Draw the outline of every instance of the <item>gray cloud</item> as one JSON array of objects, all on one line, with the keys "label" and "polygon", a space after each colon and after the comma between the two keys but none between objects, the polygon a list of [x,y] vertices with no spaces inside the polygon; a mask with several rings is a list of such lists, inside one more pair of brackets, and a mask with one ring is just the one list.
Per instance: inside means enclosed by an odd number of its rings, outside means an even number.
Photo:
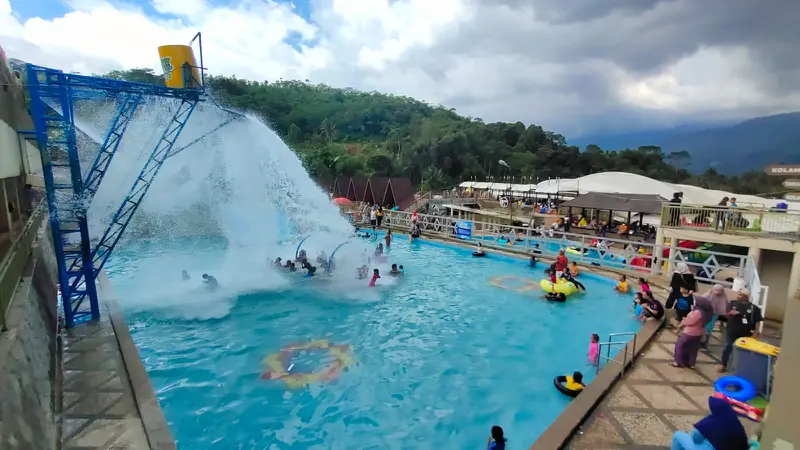
[{"label": "gray cloud", "polygon": [[[591,132],[606,128],[621,129],[671,125],[685,121],[723,119],[775,112],[785,108],[784,97],[800,88],[800,59],[792,56],[800,44],[800,2],[785,0],[758,2],[750,0],[537,0],[475,1],[476,14],[473,20],[444,31],[434,46],[417,48],[396,64],[396,68],[410,73],[409,68],[414,67],[425,73],[415,91],[408,92],[457,108],[461,112],[491,120],[518,120],[540,123],[567,134]],[[751,59],[748,65],[732,66],[730,75],[745,79],[762,90],[764,97],[760,104],[732,111],[710,104],[701,111],[661,111],[624,104],[619,97],[620,73],[636,79],[660,74],[675,63],[705,48],[735,49],[745,47]],[[692,80],[713,84],[712,73],[692,73]]]}]

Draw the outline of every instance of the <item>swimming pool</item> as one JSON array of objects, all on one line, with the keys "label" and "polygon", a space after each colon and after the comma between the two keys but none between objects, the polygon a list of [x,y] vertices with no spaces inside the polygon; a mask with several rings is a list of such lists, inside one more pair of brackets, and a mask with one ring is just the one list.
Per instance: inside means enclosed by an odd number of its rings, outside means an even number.
[{"label": "swimming pool", "polygon": [[[319,280],[288,279],[278,290],[245,292],[230,299],[207,299],[165,286],[162,300],[141,301],[144,289],[152,288],[152,273],[175,272],[188,265],[191,272],[219,264],[224,245],[214,241],[185,242],[169,247],[151,245],[120,253],[111,264],[109,273],[145,365],[180,449],[285,448],[355,449],[366,448],[484,448],[491,425],[503,425],[512,448],[527,448],[571,400],[554,389],[553,376],[582,370],[590,380],[594,374],[585,363],[590,333],[634,332],[640,327],[629,312],[630,298],[612,292],[613,280],[589,274],[579,276],[590,292],[559,305],[541,300],[541,290],[523,291],[499,289],[491,284],[493,276],[520,277],[538,284],[543,270],[530,268],[521,260],[492,254],[485,258],[472,258],[471,250],[423,241],[411,243],[398,236],[389,253],[389,260],[406,266],[402,278],[379,280],[394,283],[367,290],[363,285],[334,288]],[[355,362],[334,381],[313,384],[303,389],[289,389],[283,381],[262,379],[265,357],[290,344],[319,340],[348,345]],[[299,367],[307,366],[309,357],[292,361]],[[287,277],[264,272],[266,277]]]}]

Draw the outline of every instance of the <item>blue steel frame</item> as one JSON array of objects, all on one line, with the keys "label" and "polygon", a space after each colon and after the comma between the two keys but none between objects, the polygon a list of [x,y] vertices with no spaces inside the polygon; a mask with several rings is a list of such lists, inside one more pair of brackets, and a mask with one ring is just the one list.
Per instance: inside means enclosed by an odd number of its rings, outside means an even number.
[{"label": "blue steel frame", "polygon": [[[90,319],[99,319],[100,314],[96,286],[96,278],[133,216],[204,92],[198,89],[180,89],[73,74],[28,64],[27,71],[35,133],[39,145],[50,213],[50,221],[58,267],[66,326],[70,327]],[[96,192],[129,122],[143,96],[147,95],[179,99],[180,103],[157,145],[97,246],[93,250],[90,240],[86,215],[91,198]],[[104,97],[118,97],[120,102],[119,109],[98,155],[85,181],[81,173],[73,114],[73,99],[93,99]],[[45,99],[55,99],[61,107],[60,115],[47,106]],[[60,169],[66,169],[70,177],[57,176]],[[89,308],[82,305],[88,296]]]}]

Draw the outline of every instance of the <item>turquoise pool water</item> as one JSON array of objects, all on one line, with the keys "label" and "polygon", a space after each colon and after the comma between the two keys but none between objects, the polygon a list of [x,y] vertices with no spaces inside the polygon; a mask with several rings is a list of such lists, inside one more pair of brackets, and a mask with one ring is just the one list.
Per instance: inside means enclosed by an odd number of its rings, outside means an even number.
[{"label": "turquoise pool water", "polygon": [[[553,388],[553,376],[582,370],[590,380],[595,374],[585,363],[590,333],[599,333],[604,340],[610,332],[636,331],[639,327],[629,311],[631,297],[612,292],[613,280],[588,274],[579,276],[589,294],[571,297],[565,305],[543,301],[541,290],[520,292],[496,288],[490,281],[499,275],[539,282],[543,268],[530,269],[524,261],[496,255],[474,259],[468,249],[397,238],[389,252],[389,261],[405,265],[406,274],[397,280],[385,276],[373,290],[352,282],[343,286],[272,273],[263,267],[250,267],[248,281],[262,277],[282,287],[266,291],[251,282],[244,293],[208,297],[195,288],[196,281],[180,282],[180,268],[213,273],[224,261],[225,245],[212,241],[185,242],[169,246],[144,245],[118,255],[109,267],[113,286],[126,310],[130,328],[180,449],[341,449],[396,448],[483,449],[492,424],[504,427],[510,448],[527,449],[571,401]],[[292,343],[321,340],[348,345],[355,362],[333,381],[311,384],[307,388],[289,389],[284,381],[262,379],[265,357]],[[313,353],[291,360],[295,371],[320,365],[320,353]],[[176,280],[169,286],[153,284],[164,273]],[[218,272],[220,285],[228,283],[225,272]]]}]

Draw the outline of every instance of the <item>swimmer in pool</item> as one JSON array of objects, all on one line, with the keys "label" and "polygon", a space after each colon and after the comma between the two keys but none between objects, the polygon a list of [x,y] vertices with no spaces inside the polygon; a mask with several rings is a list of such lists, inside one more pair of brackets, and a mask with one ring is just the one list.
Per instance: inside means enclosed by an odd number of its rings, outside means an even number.
[{"label": "swimmer in pool", "polygon": [[285,268],[286,268],[290,271],[288,272],[296,272],[297,270],[297,268],[294,262],[290,261],[287,261]]},{"label": "swimmer in pool", "polygon": [[401,275],[402,273],[398,267],[397,264],[392,264],[391,267],[389,274],[394,276]]},{"label": "swimmer in pool", "polygon": [[379,271],[377,268],[373,270],[373,274],[371,280],[370,278],[369,287],[375,287],[376,281],[381,278]]},{"label": "swimmer in pool", "polygon": [[379,257],[383,255],[384,249],[383,244],[379,242],[373,255]]},{"label": "swimmer in pool", "polygon": [[537,264],[537,258],[533,255],[531,255],[529,259],[529,266],[531,267],[535,267]]},{"label": "swimmer in pool", "polygon": [[399,270],[401,274],[404,274],[404,267],[403,265],[399,265]]},{"label": "swimmer in pool", "polygon": [[281,267],[282,265],[282,258],[278,257],[279,258],[276,258],[273,264],[276,267]]},{"label": "swimmer in pool", "polygon": [[185,270],[183,270],[182,273],[182,278],[183,280],[187,280],[191,279],[191,277],[187,271]]},{"label": "swimmer in pool", "polygon": [[551,301],[560,302],[565,302],[567,298],[565,294],[564,293],[548,292],[545,296],[547,300]]},{"label": "swimmer in pool", "polygon": [[212,276],[204,273],[202,276],[203,282],[212,290],[216,289],[219,285],[218,282],[215,277]]},{"label": "swimmer in pool", "polygon": [[306,251],[303,249],[301,249],[298,254],[297,261],[299,261],[302,263],[307,262],[307,260],[308,260]]},{"label": "swimmer in pool", "polygon": [[366,279],[368,275],[368,268],[366,265],[362,265],[362,266],[358,268],[357,275],[357,279]]},{"label": "swimmer in pool", "polygon": [[481,242],[478,242],[478,246],[475,252],[473,253],[476,255],[484,255],[485,253]]},{"label": "swimmer in pool", "polygon": [[307,272],[305,276],[306,278],[310,278],[315,276],[316,268],[315,266],[308,264],[307,263],[306,268]]},{"label": "swimmer in pool", "polygon": [[385,246],[387,249],[391,246],[392,238],[393,237],[392,234],[391,229],[387,230],[385,236],[384,235]]}]

